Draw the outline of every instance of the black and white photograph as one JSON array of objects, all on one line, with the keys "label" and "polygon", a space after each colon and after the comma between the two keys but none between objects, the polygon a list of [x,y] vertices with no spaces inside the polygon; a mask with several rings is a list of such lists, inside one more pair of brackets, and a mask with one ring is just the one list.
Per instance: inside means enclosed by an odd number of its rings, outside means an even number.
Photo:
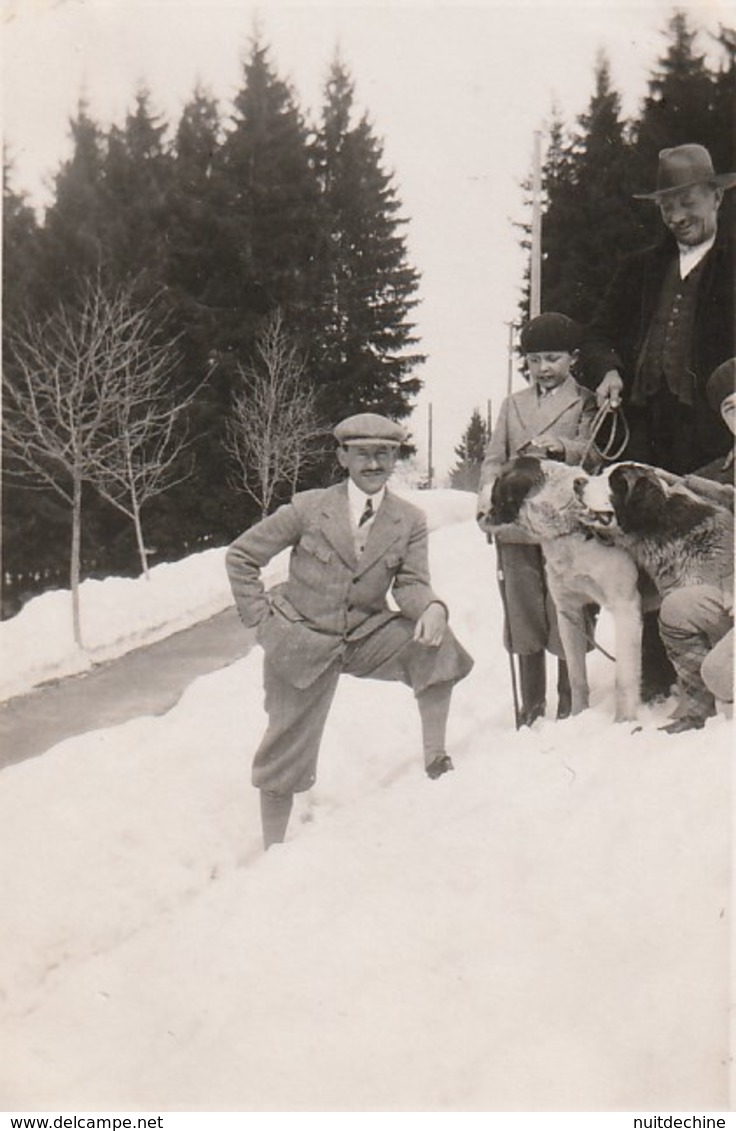
[{"label": "black and white photograph", "polygon": [[736,8],[730,3],[377,0],[2,0],[2,611],[0,649],[0,1107],[8,1126],[112,1126],[83,1119],[126,1112],[131,1127],[242,1127],[241,1117],[392,1113],[403,1120],[486,1115],[485,1126],[604,1127],[727,1126],[734,1104],[733,756],[734,439],[736,432]]}]

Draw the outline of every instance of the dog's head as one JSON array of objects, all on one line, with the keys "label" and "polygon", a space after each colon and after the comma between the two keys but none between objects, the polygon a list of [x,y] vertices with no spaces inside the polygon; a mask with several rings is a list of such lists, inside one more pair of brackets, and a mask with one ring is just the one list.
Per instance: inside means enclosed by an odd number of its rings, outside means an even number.
[{"label": "dog's head", "polygon": [[581,492],[580,497],[586,508],[581,518],[589,526],[606,529],[619,529],[625,533],[648,533],[658,529],[662,522],[666,502],[670,495],[669,487],[653,468],[635,462],[626,462],[613,465],[597,476],[590,479]]},{"label": "dog's head", "polygon": [[495,526],[516,523],[522,506],[529,495],[543,486],[545,480],[540,460],[535,457],[516,457],[504,466],[492,487],[490,521]]},{"label": "dog's head", "polygon": [[578,512],[584,509],[579,496],[588,476],[580,467],[573,467],[557,461],[543,460],[529,456],[521,456],[512,460],[504,467],[494,483],[492,492],[491,523],[495,526],[512,523],[520,526],[536,540],[547,540],[579,530]]}]

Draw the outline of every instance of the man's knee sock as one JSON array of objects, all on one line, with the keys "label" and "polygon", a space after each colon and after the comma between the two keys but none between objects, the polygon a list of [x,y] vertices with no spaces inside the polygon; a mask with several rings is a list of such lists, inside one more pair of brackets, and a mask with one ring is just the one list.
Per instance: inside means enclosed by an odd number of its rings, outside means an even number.
[{"label": "man's knee sock", "polygon": [[421,721],[425,766],[429,766],[437,757],[445,752],[446,732],[453,686],[453,682],[443,682],[429,687],[416,696]]},{"label": "man's knee sock", "polygon": [[283,843],[293,803],[293,794],[278,794],[265,790],[260,790],[261,815],[264,849],[268,849],[273,843]]}]

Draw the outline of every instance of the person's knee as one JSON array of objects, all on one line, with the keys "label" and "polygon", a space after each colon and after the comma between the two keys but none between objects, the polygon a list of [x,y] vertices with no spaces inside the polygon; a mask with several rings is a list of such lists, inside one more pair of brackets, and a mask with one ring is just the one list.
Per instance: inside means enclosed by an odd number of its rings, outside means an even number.
[{"label": "person's knee", "polygon": [[684,586],[672,591],[663,598],[659,616],[660,628],[666,634],[686,634],[704,632],[710,636],[725,614],[718,597],[708,585]]},{"label": "person's knee", "polygon": [[733,670],[733,629],[715,645],[704,659],[701,668],[701,674],[705,684],[716,699],[726,702],[732,702],[734,695]]}]

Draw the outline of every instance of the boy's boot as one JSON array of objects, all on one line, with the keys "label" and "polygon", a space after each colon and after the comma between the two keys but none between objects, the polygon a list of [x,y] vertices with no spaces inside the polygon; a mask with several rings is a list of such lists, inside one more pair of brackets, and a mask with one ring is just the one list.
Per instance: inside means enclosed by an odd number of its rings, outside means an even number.
[{"label": "boy's boot", "polygon": [[560,720],[568,718],[571,714],[572,709],[571,700],[571,691],[568,667],[566,661],[561,658],[558,661],[557,691],[558,701],[556,718]]},{"label": "boy's boot", "polygon": [[531,726],[536,719],[544,715],[546,707],[546,654],[544,650],[526,655],[519,655],[519,666],[522,704],[521,705],[519,726]]}]

